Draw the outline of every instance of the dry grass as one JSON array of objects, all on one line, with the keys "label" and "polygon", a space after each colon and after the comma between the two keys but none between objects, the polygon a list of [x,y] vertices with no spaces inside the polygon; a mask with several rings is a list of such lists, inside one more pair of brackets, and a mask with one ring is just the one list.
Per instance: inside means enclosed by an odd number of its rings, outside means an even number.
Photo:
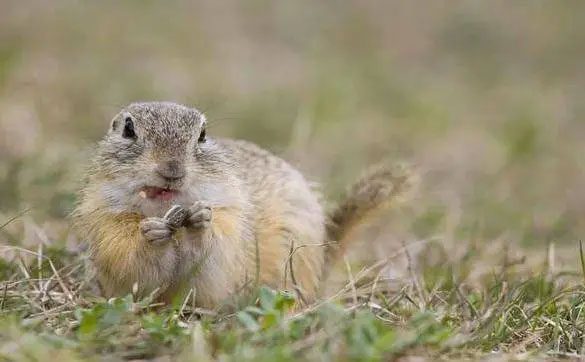
[{"label": "dry grass", "polygon": [[[35,251],[13,246],[0,249],[8,262],[2,265],[3,280],[0,285],[0,319],[3,325],[0,335],[0,358],[7,360],[42,360],[46,353],[59,354],[63,360],[117,359],[210,360],[214,359],[243,360],[304,360],[327,359],[340,360],[387,359],[416,356],[429,359],[490,357],[497,360],[577,357],[585,351],[584,317],[585,295],[581,271],[556,271],[554,248],[536,258],[515,256],[510,252],[503,253],[504,243],[499,243],[495,254],[486,246],[466,245],[464,254],[452,253],[440,242],[427,240],[407,245],[376,263],[358,269],[345,262],[347,274],[341,286],[311,306],[291,309],[296,303],[292,294],[261,288],[255,292],[257,299],[244,298],[232,301],[214,311],[194,308],[187,300],[173,307],[160,307],[147,300],[134,301],[132,296],[106,301],[97,296],[88,262],[81,254],[48,248],[41,243]],[[401,258],[407,260],[407,274],[399,279],[390,277],[387,268]]]}]

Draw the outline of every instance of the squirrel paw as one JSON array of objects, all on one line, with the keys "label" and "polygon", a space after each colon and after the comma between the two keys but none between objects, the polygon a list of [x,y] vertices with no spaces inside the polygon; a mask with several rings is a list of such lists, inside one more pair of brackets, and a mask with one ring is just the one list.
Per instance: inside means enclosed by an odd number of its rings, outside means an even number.
[{"label": "squirrel paw", "polygon": [[151,217],[145,219],[141,221],[139,226],[142,234],[145,239],[150,243],[156,245],[161,245],[171,240],[174,230],[173,228],[166,219],[157,217]]},{"label": "squirrel paw", "polygon": [[212,212],[211,208],[207,203],[203,202],[197,202],[189,208],[189,216],[186,220],[186,226],[193,228],[200,229],[206,228],[210,225],[212,217]]}]

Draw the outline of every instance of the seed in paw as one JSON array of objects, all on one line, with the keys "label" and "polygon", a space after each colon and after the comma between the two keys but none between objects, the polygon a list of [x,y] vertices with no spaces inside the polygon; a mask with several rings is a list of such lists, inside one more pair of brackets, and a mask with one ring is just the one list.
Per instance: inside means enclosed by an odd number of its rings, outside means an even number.
[{"label": "seed in paw", "polygon": [[188,217],[188,211],[180,205],[175,205],[165,214],[164,218],[172,228],[179,228],[184,225],[186,220]]}]

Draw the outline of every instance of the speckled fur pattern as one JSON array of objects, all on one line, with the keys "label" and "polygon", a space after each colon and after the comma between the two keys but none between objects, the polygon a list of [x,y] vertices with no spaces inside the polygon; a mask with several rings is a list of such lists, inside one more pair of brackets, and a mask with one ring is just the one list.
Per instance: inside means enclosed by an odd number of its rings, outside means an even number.
[{"label": "speckled fur pattern", "polygon": [[[101,287],[106,296],[120,296],[132,292],[144,296],[154,293],[160,301],[168,302],[193,290],[197,304],[203,307],[214,307],[250,283],[294,290],[306,301],[315,299],[325,263],[325,249],[322,244],[327,241],[327,219],[317,194],[300,173],[283,160],[248,142],[208,138],[205,142],[197,142],[206,122],[204,115],[195,109],[171,103],[152,102],[130,104],[112,120],[108,133],[98,145],[75,214],[75,223],[80,233],[89,243]],[[175,204],[189,208],[198,203],[203,203],[211,208],[212,216],[208,228],[180,228],[167,242],[154,244],[148,242],[140,230],[140,223],[149,218],[161,218]],[[336,219],[348,225],[356,225],[364,210],[384,204],[378,200],[366,200],[349,196],[350,200],[338,209]],[[177,189],[181,192],[172,201],[141,199],[140,190],[146,186]],[[173,160],[185,173],[185,177],[171,182],[158,176],[155,171],[159,163]],[[128,139],[121,135],[127,117],[133,121],[136,138]],[[334,236],[342,238],[347,228],[336,225]]]}]

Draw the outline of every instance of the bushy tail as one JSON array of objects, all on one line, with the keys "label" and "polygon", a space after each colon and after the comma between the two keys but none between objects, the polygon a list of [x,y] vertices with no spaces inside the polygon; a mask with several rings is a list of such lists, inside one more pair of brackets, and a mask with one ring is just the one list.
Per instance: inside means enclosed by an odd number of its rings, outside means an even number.
[{"label": "bushy tail", "polygon": [[417,179],[409,167],[403,165],[391,167],[383,164],[367,171],[350,189],[344,200],[334,209],[330,215],[327,231],[328,238],[332,245],[328,250],[327,263],[334,263],[343,252],[347,249],[348,243],[359,226],[367,223],[370,219],[391,206],[404,200],[417,183]]}]

